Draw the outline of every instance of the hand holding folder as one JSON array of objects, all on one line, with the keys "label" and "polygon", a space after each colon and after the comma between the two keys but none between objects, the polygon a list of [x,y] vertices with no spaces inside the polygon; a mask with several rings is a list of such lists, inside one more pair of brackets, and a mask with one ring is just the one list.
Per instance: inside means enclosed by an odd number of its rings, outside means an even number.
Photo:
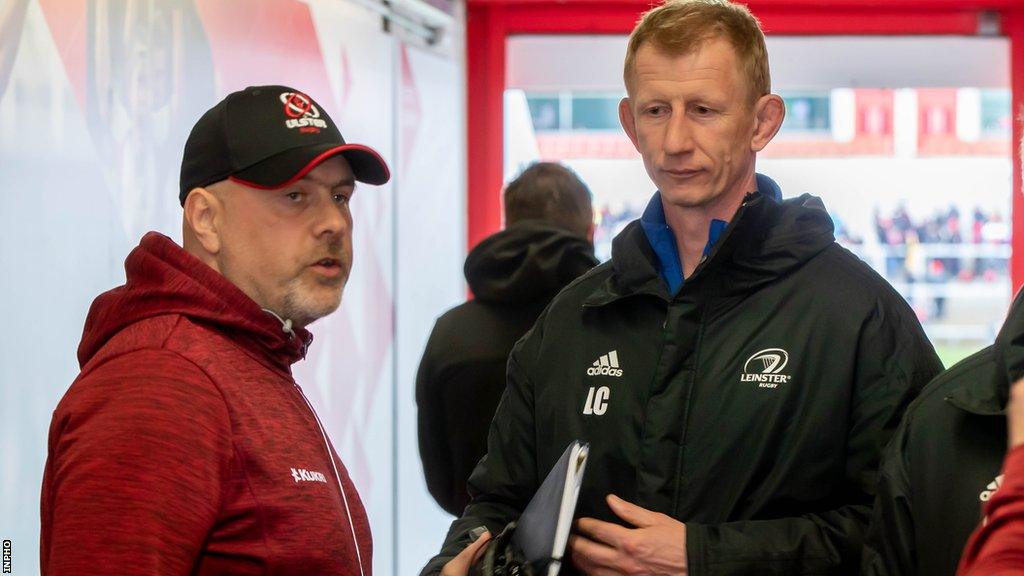
[{"label": "hand holding folder", "polygon": [[[571,529],[577,500],[587,459],[588,445],[575,440],[567,448],[544,480],[518,520],[509,524],[493,541],[487,543],[487,549],[480,560],[468,571],[475,576],[556,576],[560,569]],[[455,560],[469,561],[460,554]],[[444,575],[457,573],[447,571],[447,565]]]},{"label": "hand holding folder", "polygon": [[545,479],[519,519],[513,540],[530,563],[536,567],[547,566],[546,570],[542,569],[537,573],[555,576],[559,571],[569,535],[588,454],[588,445],[575,440],[568,447]]}]

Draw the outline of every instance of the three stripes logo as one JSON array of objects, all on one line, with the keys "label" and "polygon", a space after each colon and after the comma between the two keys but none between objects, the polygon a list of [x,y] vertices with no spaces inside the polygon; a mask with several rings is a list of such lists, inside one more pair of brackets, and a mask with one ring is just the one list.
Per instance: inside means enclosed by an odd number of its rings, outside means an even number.
[{"label": "three stripes logo", "polygon": [[986,490],[981,492],[979,498],[982,503],[986,502],[1000,489],[1004,476],[1000,475],[987,485]]},{"label": "three stripes logo", "polygon": [[781,384],[787,384],[792,376],[780,374],[787,365],[789,358],[788,353],[780,348],[768,348],[755,353],[745,362],[740,382],[757,382],[761,388],[776,388]]},{"label": "three stripes logo", "polygon": [[603,355],[597,360],[593,362],[592,366],[587,369],[587,376],[601,376],[622,377],[623,371],[619,365],[617,351],[613,350],[608,353]]},{"label": "three stripes logo", "polygon": [[[985,490],[980,493],[979,498],[983,504],[989,501],[998,491],[1003,483],[1004,475],[999,475],[991,482],[987,486]],[[987,525],[989,518],[986,514],[982,519],[982,526]]]},{"label": "three stripes logo", "polygon": [[[607,410],[611,391],[608,386],[594,386],[589,389],[582,413],[586,415],[603,416]],[[587,370],[587,376],[608,376],[618,378],[624,374],[619,364],[617,350],[613,350],[598,358]]]}]

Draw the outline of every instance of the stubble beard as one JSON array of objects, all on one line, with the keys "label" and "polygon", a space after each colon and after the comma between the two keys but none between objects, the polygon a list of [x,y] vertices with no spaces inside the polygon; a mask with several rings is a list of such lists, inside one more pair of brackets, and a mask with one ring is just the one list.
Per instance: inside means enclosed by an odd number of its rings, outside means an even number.
[{"label": "stubble beard", "polygon": [[[314,290],[304,284],[304,279],[301,275],[289,281],[285,287],[281,312],[284,318],[292,320],[296,325],[304,327],[318,319],[330,314],[339,308],[341,302],[343,290],[347,278],[343,276],[340,280],[334,280],[327,282],[320,280],[305,280],[318,285],[319,290]],[[336,290],[332,298],[325,294],[327,287]]]}]

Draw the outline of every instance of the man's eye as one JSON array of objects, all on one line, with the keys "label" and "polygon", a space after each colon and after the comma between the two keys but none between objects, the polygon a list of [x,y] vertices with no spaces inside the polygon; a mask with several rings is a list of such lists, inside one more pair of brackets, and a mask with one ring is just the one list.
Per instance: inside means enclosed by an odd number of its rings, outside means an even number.
[{"label": "man's eye", "polygon": [[293,201],[298,201],[302,199],[303,195],[302,193],[297,191],[293,191],[286,194],[287,198]]},{"label": "man's eye", "polygon": [[697,114],[702,116],[706,115],[710,115],[713,111],[709,108],[704,106],[696,106],[694,109]]},{"label": "man's eye", "polygon": [[657,116],[663,115],[667,111],[666,107],[662,106],[654,106],[647,109],[648,115]]},{"label": "man's eye", "polygon": [[349,196],[345,194],[338,193],[333,195],[333,198],[336,204],[347,204],[349,201]]}]

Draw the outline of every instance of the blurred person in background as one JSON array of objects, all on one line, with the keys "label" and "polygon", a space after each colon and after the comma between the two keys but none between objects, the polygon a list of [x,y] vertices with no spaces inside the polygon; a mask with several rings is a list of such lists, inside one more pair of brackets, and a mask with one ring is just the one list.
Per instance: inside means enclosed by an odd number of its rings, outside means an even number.
[{"label": "blurred person in background", "polygon": [[112,205],[116,207],[127,239],[131,241],[150,230],[174,224],[161,216],[173,213],[173,195],[154,192],[175,189],[178,175],[175,164],[163,161],[179,154],[193,120],[202,114],[216,94],[213,62],[209,39],[200,18],[198,5],[188,2],[155,2],[151,0],[94,0],[84,4],[86,24],[84,31],[85,96],[83,100],[86,123],[97,153]]},{"label": "blurred person in background", "polygon": [[12,72],[17,54],[23,27],[23,23],[29,4],[29,0],[9,0],[0,6],[0,98],[4,95]]},{"label": "blurred person in background", "polygon": [[453,515],[459,516],[469,501],[466,480],[485,452],[487,431],[505,386],[507,358],[515,342],[527,332],[546,305],[563,287],[598,263],[593,254],[593,210],[590,190],[573,171],[557,163],[540,162],[527,168],[506,187],[503,198],[506,228],[480,242],[468,255],[463,271],[475,298],[446,312],[435,323],[420,364],[416,385],[420,453],[429,491],[441,507]]}]

